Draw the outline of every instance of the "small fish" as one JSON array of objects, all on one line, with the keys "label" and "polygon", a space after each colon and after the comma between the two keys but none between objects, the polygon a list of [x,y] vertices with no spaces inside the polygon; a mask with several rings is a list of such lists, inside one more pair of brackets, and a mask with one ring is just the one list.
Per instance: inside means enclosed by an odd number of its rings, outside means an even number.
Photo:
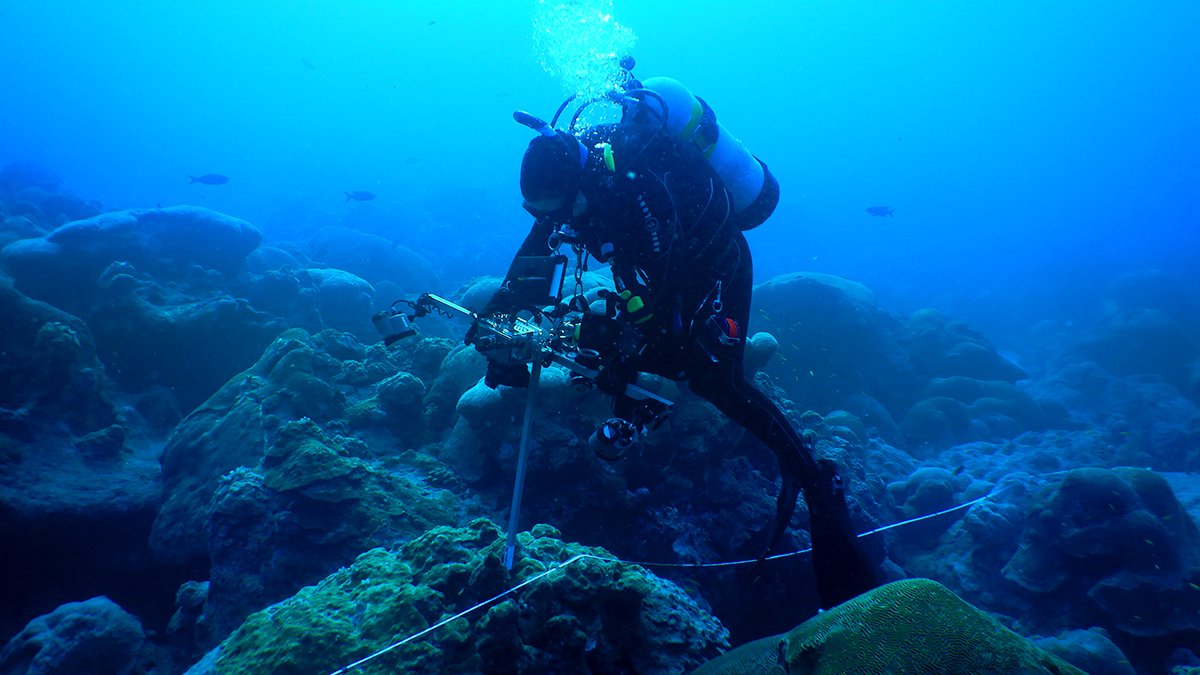
[{"label": "small fish", "polygon": [[376,194],[368,191],[345,191],[346,201],[369,201],[376,198]]},{"label": "small fish", "polygon": [[200,176],[193,176],[189,175],[190,183],[200,183],[206,185],[221,185],[226,183],[229,181],[229,177],[219,174],[205,174]]},{"label": "small fish", "polygon": [[872,216],[879,217],[890,217],[894,216],[894,211],[893,207],[887,206],[871,206],[866,208],[866,212]]},{"label": "small fish", "polygon": [[311,70],[315,70],[315,66],[306,58],[301,58],[300,60],[302,64],[306,69]]}]

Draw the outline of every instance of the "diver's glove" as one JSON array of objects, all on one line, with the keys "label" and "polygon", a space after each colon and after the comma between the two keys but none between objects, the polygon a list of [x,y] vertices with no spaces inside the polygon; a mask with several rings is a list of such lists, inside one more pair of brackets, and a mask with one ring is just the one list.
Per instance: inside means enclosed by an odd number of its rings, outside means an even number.
[{"label": "diver's glove", "polygon": [[481,316],[494,316],[502,314],[511,314],[514,310],[512,299],[512,294],[509,288],[502,286],[495,293],[480,313]]},{"label": "diver's glove", "polygon": [[520,388],[527,388],[530,383],[531,376],[527,365],[523,363],[504,363],[488,359],[484,382],[487,387],[494,389],[501,385]]},{"label": "diver's glove", "polygon": [[634,324],[640,324],[652,318],[653,314],[647,305],[644,297],[630,289],[624,289],[617,296],[617,317]]}]

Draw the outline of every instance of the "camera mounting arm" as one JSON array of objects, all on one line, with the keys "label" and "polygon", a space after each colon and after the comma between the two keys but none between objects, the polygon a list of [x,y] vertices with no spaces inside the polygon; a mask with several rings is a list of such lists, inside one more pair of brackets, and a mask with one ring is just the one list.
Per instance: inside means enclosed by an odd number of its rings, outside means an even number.
[{"label": "camera mounting arm", "polygon": [[[573,355],[580,356],[559,333],[514,314],[504,318],[486,317],[438,295],[427,293],[412,301],[404,301],[413,309],[410,315],[397,308],[397,303],[372,318],[386,345],[416,333],[411,320],[434,312],[450,317],[462,317],[472,321],[464,340],[489,358],[509,363],[526,363],[532,366],[523,422],[503,564],[508,571],[513,568],[533,418],[535,398],[542,367],[556,363],[592,383],[600,374],[599,370],[579,362]],[[617,393],[659,408],[658,419],[673,405],[671,401],[637,385],[636,380]]]},{"label": "camera mounting arm", "polygon": [[[461,317],[472,321],[464,340],[490,359],[506,363],[540,363],[544,365],[556,364],[589,381],[594,381],[599,374],[598,370],[576,360],[566,348],[563,339],[553,331],[521,317],[515,317],[510,321],[503,321],[494,317],[486,317],[436,294],[425,293],[411,303],[414,311],[406,323],[411,329],[411,319],[436,313],[449,317]],[[669,407],[672,402],[634,383],[629,383],[620,394],[636,400],[652,400]]]}]

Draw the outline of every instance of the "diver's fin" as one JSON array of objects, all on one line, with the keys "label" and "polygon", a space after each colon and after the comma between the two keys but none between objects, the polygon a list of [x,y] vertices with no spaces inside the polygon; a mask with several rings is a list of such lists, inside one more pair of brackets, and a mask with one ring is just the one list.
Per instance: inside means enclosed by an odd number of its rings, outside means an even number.
[{"label": "diver's fin", "polygon": [[861,551],[851,522],[843,485],[838,473],[837,465],[830,459],[818,460],[818,475],[814,485],[805,489],[805,498],[809,509],[813,567],[821,606],[826,609],[842,603],[879,585],[874,569]]},{"label": "diver's fin", "polygon": [[794,513],[800,490],[799,483],[795,478],[785,473],[782,478],[780,491],[777,497],[777,504],[775,518],[773,525],[772,533],[769,543],[760,560],[764,559],[773,552],[783,535]]},{"label": "diver's fin", "polygon": [[780,492],[777,497],[777,504],[776,513],[769,542],[758,558],[751,572],[752,583],[756,583],[761,579],[763,566],[767,558],[771,555],[781,539],[794,513],[800,490],[798,481],[786,471],[782,476]]}]

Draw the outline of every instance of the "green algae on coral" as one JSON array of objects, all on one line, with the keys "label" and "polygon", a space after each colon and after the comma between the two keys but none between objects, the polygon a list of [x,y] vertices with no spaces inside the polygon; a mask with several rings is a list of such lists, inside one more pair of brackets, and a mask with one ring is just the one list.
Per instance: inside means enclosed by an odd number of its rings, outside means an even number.
[{"label": "green algae on coral", "polygon": [[904,675],[922,673],[1007,673],[1072,675],[1084,673],[1008,629],[987,614],[965,602],[942,585],[927,579],[907,579],[882,586],[809,619],[788,633],[754,641],[729,652],[697,669],[692,675],[831,675],[845,673]]},{"label": "green algae on coral", "polygon": [[989,615],[962,600],[942,585],[927,579],[909,579],[882,586],[807,621],[783,637],[782,652],[790,673],[919,673],[923,672],[1000,673],[1083,673],[1060,659],[1038,648],[1026,639],[1006,628]]},{"label": "green algae on coral", "polygon": [[373,533],[387,530],[411,536],[437,523],[454,521],[458,498],[448,491],[431,488],[410,477],[385,470],[374,463],[352,457],[337,439],[325,434],[313,421],[305,419],[284,424],[263,461],[264,485],[292,498],[293,515],[304,529],[319,534],[318,541],[324,543],[346,539],[362,539],[365,547]]},{"label": "green algae on coral", "polygon": [[[521,546],[511,574],[501,564],[505,536],[497,525],[479,518],[463,528],[438,527],[392,550],[373,549],[316,585],[303,589],[291,598],[250,616],[219,648],[214,667],[219,674],[331,672],[474,607],[480,608],[366,664],[359,672],[479,672],[618,671],[665,674],[695,667],[728,646],[727,630],[676,586],[635,566],[617,562],[602,550],[563,542],[555,529],[543,525],[520,535]],[[489,607],[485,602],[521,583],[545,574],[539,581]],[[588,556],[558,570],[554,567],[581,555]]]}]

